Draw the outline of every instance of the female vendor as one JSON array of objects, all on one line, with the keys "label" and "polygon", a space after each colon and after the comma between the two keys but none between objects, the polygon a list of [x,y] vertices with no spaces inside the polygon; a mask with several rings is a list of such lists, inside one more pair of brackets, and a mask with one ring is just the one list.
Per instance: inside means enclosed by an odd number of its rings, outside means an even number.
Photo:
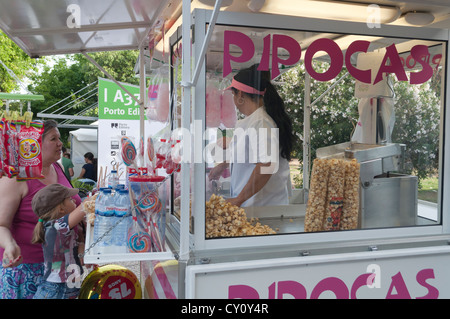
[{"label": "female vendor", "polygon": [[[250,149],[255,147],[249,140],[250,133],[246,136],[246,143],[239,143],[238,137],[234,138],[231,143],[232,154],[231,159],[231,198],[226,200],[236,206],[262,206],[287,205],[291,188],[290,184],[289,161],[295,138],[292,129],[292,123],[285,110],[284,103],[275,88],[270,81],[270,71],[257,71],[258,64],[243,70],[235,75],[229,88],[233,92],[235,105],[245,118],[237,122],[235,129],[235,137],[239,128],[249,133],[251,129],[258,134],[257,141],[263,141],[265,145],[258,144],[255,158]],[[208,178],[212,180],[219,178],[225,168],[230,164],[224,161],[212,169]],[[270,154],[273,146],[271,147],[273,133],[277,128],[279,140],[275,141],[278,145],[275,149],[276,154],[271,154],[269,161],[263,154]],[[260,129],[266,130],[267,134],[261,139],[259,135],[262,131]],[[240,158],[245,160],[236,160]]]}]

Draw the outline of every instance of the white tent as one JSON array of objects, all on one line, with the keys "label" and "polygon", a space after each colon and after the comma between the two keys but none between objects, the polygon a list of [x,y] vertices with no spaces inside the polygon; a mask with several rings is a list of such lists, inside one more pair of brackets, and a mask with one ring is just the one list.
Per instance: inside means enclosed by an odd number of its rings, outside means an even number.
[{"label": "white tent", "polygon": [[81,171],[82,166],[85,164],[84,158],[84,154],[88,152],[92,152],[97,159],[98,155],[98,147],[97,136],[98,132],[97,129],[88,129],[83,128],[69,132],[71,139],[71,158],[74,165],[74,178],[78,177]]}]

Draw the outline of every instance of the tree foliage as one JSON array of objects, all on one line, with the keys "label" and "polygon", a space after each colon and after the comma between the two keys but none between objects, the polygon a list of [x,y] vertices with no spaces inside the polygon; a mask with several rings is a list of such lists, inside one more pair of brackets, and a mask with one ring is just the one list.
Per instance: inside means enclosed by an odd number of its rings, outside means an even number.
[{"label": "tree foliage", "polygon": [[[0,59],[22,82],[37,70],[37,67],[43,63],[43,59],[32,59],[27,55],[10,39],[4,33],[0,31]],[[6,92],[8,93],[20,90],[20,87],[15,78],[10,75],[4,67],[0,64],[0,92]]]},{"label": "tree foliage", "polygon": [[[101,71],[81,54],[67,55],[53,58],[53,63],[48,64],[39,72],[34,73],[30,77],[32,84],[28,86],[30,91],[36,94],[41,94],[45,96],[45,100],[33,102],[32,111],[36,114],[51,107],[46,113],[54,112],[61,113],[66,110],[64,114],[76,114],[91,107],[93,107],[83,114],[89,116],[94,116],[98,115],[98,109],[96,106],[98,98],[97,85],[86,86],[97,81],[98,77],[107,77]],[[137,60],[138,55],[138,51],[113,51],[109,52],[97,52],[89,55],[111,75],[117,80],[132,84],[138,84],[139,81],[134,72],[134,66]],[[66,142],[68,135],[68,129],[60,129],[63,138]],[[76,123],[81,124],[89,124],[91,121],[77,120]],[[63,106],[73,101],[69,106]]]},{"label": "tree foliage", "polygon": [[[53,65],[48,65],[43,68],[42,72],[33,74],[31,77],[32,83],[29,87],[30,91],[39,94],[43,94],[46,99],[39,103],[35,103],[33,111],[36,113],[51,106],[69,96],[71,98],[66,102],[80,98],[80,103],[73,107],[72,115],[97,101],[96,95],[88,99],[82,96],[89,90],[95,90],[96,86],[91,87],[78,93],[77,92],[85,87],[89,84],[97,81],[98,77],[107,77],[80,53],[74,55],[67,55],[54,59]],[[138,51],[112,51],[110,52],[100,52],[90,54],[95,61],[117,80],[132,84],[137,84],[138,80],[134,72],[134,66],[137,60],[138,55]],[[98,114],[95,108],[91,113],[86,115]]]}]

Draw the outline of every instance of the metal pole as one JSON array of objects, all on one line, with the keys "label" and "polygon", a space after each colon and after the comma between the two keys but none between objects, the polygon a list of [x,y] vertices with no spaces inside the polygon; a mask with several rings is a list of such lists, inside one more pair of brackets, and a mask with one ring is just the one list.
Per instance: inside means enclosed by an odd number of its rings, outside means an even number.
[{"label": "metal pole", "polygon": [[[182,161],[181,166],[181,183],[180,224],[180,242],[179,265],[179,281],[178,298],[181,299],[185,297],[185,269],[189,256],[189,234],[190,212],[190,166],[188,161]],[[182,118],[181,125],[183,130],[189,130],[190,126],[190,114],[191,86],[189,85],[191,77],[191,36],[190,32],[191,22],[191,0],[183,0],[182,5],[182,86],[182,103],[181,112]],[[189,137],[183,137],[183,149],[186,143],[184,139]]]},{"label": "metal pole", "polygon": [[205,59],[206,51],[210,41],[215,26],[222,2],[224,0],[217,0],[210,20],[209,25],[204,42],[203,43],[199,56],[199,60],[197,62],[192,81],[191,85],[195,86],[197,82],[203,63]]},{"label": "metal pole", "polygon": [[309,190],[309,178],[310,156],[310,123],[311,105],[310,90],[311,78],[309,74],[305,72],[305,87],[304,110],[304,122],[303,139],[304,137],[303,146],[303,188],[305,191],[305,202],[306,200],[306,190]]},{"label": "metal pole", "polygon": [[144,47],[142,44],[139,49],[140,53],[140,56],[139,60],[140,64],[140,100],[139,104],[140,128],[140,138],[144,138],[145,136],[145,116],[146,86],[146,79],[145,60]]}]

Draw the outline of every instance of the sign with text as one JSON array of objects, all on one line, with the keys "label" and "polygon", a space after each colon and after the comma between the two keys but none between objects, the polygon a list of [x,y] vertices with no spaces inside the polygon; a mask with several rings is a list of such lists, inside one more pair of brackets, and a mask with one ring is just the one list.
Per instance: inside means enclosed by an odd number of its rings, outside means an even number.
[{"label": "sign with text", "polygon": [[[362,54],[370,52],[369,47],[372,42],[364,40],[358,40],[351,42],[344,52],[333,39],[321,38],[314,40],[304,51],[298,41],[289,36],[280,34],[268,34],[263,41],[263,52],[259,52],[261,56],[258,69],[264,71],[270,69],[269,63],[272,67],[272,79],[280,74],[279,65],[294,65],[300,61],[304,52],[304,61],[306,70],[311,77],[319,81],[331,81],[340,73],[344,65],[352,77],[361,82],[375,85],[382,80],[385,74],[394,74],[399,81],[407,81],[411,84],[420,84],[429,80],[441,62],[442,52],[431,56],[428,45],[418,44],[414,45],[410,50],[408,65],[420,65],[421,71],[411,72],[409,80],[406,74],[404,64],[395,43],[384,47],[384,55],[380,64],[376,69],[359,69],[351,64],[351,58],[354,53]],[[252,38],[241,32],[228,30],[224,32],[223,78],[232,72],[231,62],[243,63],[251,60],[255,53],[255,47]],[[315,54],[323,50],[330,57],[330,65],[328,70],[322,73],[316,71],[313,67],[312,61]],[[280,48],[289,53],[287,58],[277,55]],[[231,54],[231,48],[240,48],[241,55]],[[371,77],[373,72],[375,76]]]},{"label": "sign with text", "polygon": [[193,286],[187,290],[187,298],[252,299],[315,299],[320,298],[343,299],[430,299],[450,297],[450,277],[447,270],[450,259],[450,247],[427,247],[420,248],[315,256],[283,258],[193,266],[188,267],[186,281]]},{"label": "sign with text", "polygon": [[[139,147],[140,133],[140,112],[139,105],[123,90],[115,82],[102,78],[98,78],[98,110],[99,114],[98,137],[98,172],[102,166],[104,174],[106,168],[108,173],[112,170],[114,164],[119,164],[118,176],[120,174],[120,182],[123,183],[126,175],[125,170],[126,166],[122,163],[122,159],[120,155],[120,141],[123,136],[129,137],[134,141],[136,149]],[[145,119],[145,137],[152,136],[161,130],[164,126],[162,123],[156,122],[151,123]],[[127,90],[139,99],[140,97],[140,90],[139,86],[123,83],[121,83]]]},{"label": "sign with text", "polygon": [[[135,120],[139,120],[139,106],[131,96],[120,88],[117,84],[112,81],[100,78],[99,77],[98,92],[99,119],[114,119]],[[140,90],[139,86],[121,83],[124,87],[138,99],[140,98]]]}]

